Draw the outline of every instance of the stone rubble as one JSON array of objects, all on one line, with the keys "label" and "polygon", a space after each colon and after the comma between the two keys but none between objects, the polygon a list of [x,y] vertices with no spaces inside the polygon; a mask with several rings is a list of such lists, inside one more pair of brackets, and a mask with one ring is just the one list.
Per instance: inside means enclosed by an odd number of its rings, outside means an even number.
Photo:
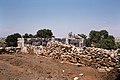
[{"label": "stone rubble", "polygon": [[78,77],[74,77],[74,80],[78,80],[79,78]]},{"label": "stone rubble", "polygon": [[17,53],[21,51],[21,48],[17,47],[0,47],[0,54],[9,53],[7,54],[13,53]]},{"label": "stone rubble", "polygon": [[37,54],[38,56],[40,55],[48,57],[52,57],[53,59],[57,59],[63,62],[68,62],[76,64],[77,63],[82,64],[84,66],[90,66],[94,68],[106,68],[107,66],[107,71],[109,71],[109,68],[114,67],[115,67],[115,65],[119,64],[118,61],[118,59],[120,56],[118,56],[118,52],[114,50],[108,50],[99,48],[89,47],[76,47],[72,45],[63,44],[63,43],[55,41],[52,41],[48,42],[47,46],[39,46],[27,45],[28,53]]}]

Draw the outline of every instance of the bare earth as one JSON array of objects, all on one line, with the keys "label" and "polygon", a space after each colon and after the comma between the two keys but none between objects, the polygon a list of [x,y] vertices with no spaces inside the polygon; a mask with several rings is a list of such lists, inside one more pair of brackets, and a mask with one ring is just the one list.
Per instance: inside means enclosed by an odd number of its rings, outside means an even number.
[{"label": "bare earth", "polygon": [[39,56],[39,57],[35,55],[25,54],[17,54],[13,55],[7,54],[1,54],[0,57],[0,80],[76,80],[74,79],[79,80],[106,80],[104,79],[105,73],[100,73],[95,69],[88,67],[82,67],[66,63],[60,63],[60,61],[56,60],[51,59],[53,58],[42,57],[44,56]]}]

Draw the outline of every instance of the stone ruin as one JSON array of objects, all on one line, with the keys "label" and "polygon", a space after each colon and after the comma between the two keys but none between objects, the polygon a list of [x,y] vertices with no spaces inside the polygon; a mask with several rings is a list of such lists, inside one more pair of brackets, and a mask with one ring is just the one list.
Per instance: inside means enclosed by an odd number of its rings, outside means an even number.
[{"label": "stone ruin", "polygon": [[21,52],[21,48],[17,47],[0,47],[0,54],[6,54],[7,53],[8,54],[17,53]]},{"label": "stone ruin", "polygon": [[62,61],[60,62],[63,63],[69,63],[74,64],[78,66],[90,66],[94,68],[98,69],[103,72],[104,71],[109,71],[115,67],[116,65],[120,65],[120,53],[118,53],[118,50],[108,50],[99,48],[89,47],[77,47],[73,45],[69,44],[68,44],[54,40],[52,40],[48,41],[46,46],[40,45],[39,46],[28,44],[24,44],[24,39],[22,38],[18,40],[18,47],[7,47],[3,49],[4,48],[0,48],[1,52],[10,53],[16,53],[21,52],[35,55],[39,56],[42,55],[40,56],[50,57],[56,60]]},{"label": "stone ruin", "polygon": [[27,45],[27,49],[28,53],[36,54],[38,56],[40,55],[53,58],[54,59],[62,61],[60,62],[65,62],[69,63],[76,64],[79,66],[90,66],[94,68],[96,68],[100,70],[103,68],[105,68],[105,70],[110,71],[110,69],[114,68],[117,65],[119,65],[119,61],[118,60],[120,57],[120,55],[117,50],[108,50],[99,48],[89,47],[76,47],[72,45],[64,44],[60,42],[56,41],[49,41],[47,44],[47,46],[39,46]]},{"label": "stone ruin", "polygon": [[[108,50],[99,48],[89,47],[77,47],[74,45],[70,44],[69,45],[67,41],[65,44],[65,39],[63,37],[63,40],[64,42],[60,41],[62,40],[58,38],[54,39],[56,38],[49,40],[47,40],[47,44],[45,45],[41,45],[44,43],[40,41],[46,40],[44,39],[37,39],[37,38],[32,40],[32,41],[36,43],[32,44],[28,44],[32,42],[25,43],[23,38],[22,38],[18,40],[18,47],[22,48],[21,49],[21,53],[22,52],[30,54],[36,54],[38,56],[40,55],[53,58],[54,59],[59,60],[63,63],[64,62],[75,64],[79,66],[91,66],[91,67],[99,69],[101,71],[103,71],[103,68],[108,71],[110,71],[110,69],[113,69],[116,65],[120,65],[119,61],[120,57],[120,53],[118,53],[118,50]],[[70,39],[75,39],[76,36],[71,34],[70,33],[67,39],[69,40]],[[40,45],[34,45],[38,42],[35,42],[36,40],[39,41]],[[32,39],[28,39],[30,40]]]}]

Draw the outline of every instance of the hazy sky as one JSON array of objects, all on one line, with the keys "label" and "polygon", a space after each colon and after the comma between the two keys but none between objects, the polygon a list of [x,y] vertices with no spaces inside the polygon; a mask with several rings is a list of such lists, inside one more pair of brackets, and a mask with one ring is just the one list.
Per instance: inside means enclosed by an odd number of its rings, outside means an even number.
[{"label": "hazy sky", "polygon": [[115,36],[120,36],[120,0],[0,0],[0,37],[3,37],[17,32],[21,34],[28,33],[36,34],[37,30],[46,28],[51,29],[56,37],[64,37],[68,35],[66,34],[70,32],[77,33],[83,33],[87,35],[88,35],[91,30],[99,30],[104,29],[108,30],[109,33]]}]

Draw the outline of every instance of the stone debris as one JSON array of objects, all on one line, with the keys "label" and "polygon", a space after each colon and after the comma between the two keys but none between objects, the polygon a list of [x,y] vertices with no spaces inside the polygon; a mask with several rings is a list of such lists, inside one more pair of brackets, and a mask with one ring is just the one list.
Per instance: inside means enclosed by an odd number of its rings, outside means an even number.
[{"label": "stone debris", "polygon": [[52,57],[53,59],[57,59],[61,61],[62,62],[69,62],[75,64],[79,64],[85,66],[90,66],[97,69],[98,67],[99,69],[102,68],[107,67],[107,71],[109,71],[108,69],[111,67],[115,67],[115,65],[119,64],[118,62],[118,58],[120,58],[120,56],[119,56],[117,51],[113,50],[108,50],[99,48],[89,47],[76,47],[72,45],[63,44],[63,43],[56,41],[51,41],[47,43],[47,46],[39,46],[27,45],[28,54],[29,53],[34,53],[39,56],[40,55],[48,57]]},{"label": "stone debris", "polygon": [[13,53],[17,53],[21,51],[21,48],[17,47],[0,47],[0,54],[9,53],[7,54]]},{"label": "stone debris", "polygon": [[64,70],[61,71],[66,72]]},{"label": "stone debris", "polygon": [[83,73],[80,73],[82,74],[78,74],[81,76],[83,76]]},{"label": "stone debris", "polygon": [[78,80],[79,78],[78,77],[74,77],[74,80]]},{"label": "stone debris", "polygon": [[101,72],[108,72],[114,69],[113,67],[108,67],[110,68],[104,67],[100,68],[98,68],[98,71]]},{"label": "stone debris", "polygon": [[98,68],[98,71],[101,72],[105,72],[107,71],[103,68]]}]

